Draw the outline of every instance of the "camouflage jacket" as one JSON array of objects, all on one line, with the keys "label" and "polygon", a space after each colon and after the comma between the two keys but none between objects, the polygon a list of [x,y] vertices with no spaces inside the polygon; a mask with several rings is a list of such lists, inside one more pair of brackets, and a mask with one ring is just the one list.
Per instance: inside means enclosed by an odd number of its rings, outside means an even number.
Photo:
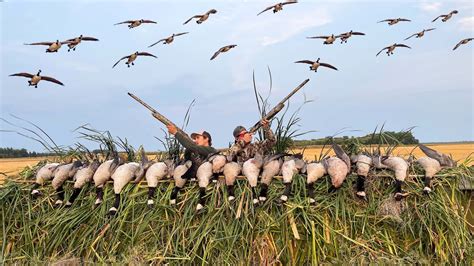
[{"label": "camouflage jacket", "polygon": [[232,159],[232,160],[237,162],[242,163],[249,159],[254,157],[258,153],[264,155],[269,153],[272,149],[276,142],[276,139],[271,129],[268,127],[264,129],[265,140],[257,142],[247,144],[242,140],[236,141],[229,149],[228,154]]},{"label": "camouflage jacket", "polygon": [[184,160],[189,160],[193,163],[191,167],[186,174],[186,177],[194,177],[195,174],[198,168],[204,161],[209,155],[217,152],[215,148],[208,146],[200,146],[196,144],[188,138],[178,131],[175,136],[178,141],[186,148],[184,155]]}]

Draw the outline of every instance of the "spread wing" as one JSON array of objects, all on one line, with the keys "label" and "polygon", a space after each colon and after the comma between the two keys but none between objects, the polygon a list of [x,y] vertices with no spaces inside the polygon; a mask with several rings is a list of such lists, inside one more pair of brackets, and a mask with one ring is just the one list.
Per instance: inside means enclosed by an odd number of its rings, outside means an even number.
[{"label": "spread wing", "polygon": [[326,67],[336,70],[339,70],[337,68],[329,64],[325,63],[320,63],[320,65]]},{"label": "spread wing", "polygon": [[64,86],[64,84],[58,80],[54,78],[46,76],[41,76],[41,80],[45,80],[51,82]]},{"label": "spread wing", "polygon": [[151,47],[157,44],[166,40],[167,39],[162,39],[158,41],[147,47]]},{"label": "spread wing", "polygon": [[188,32],[184,32],[180,33],[174,34],[175,37],[178,36],[184,35],[190,33]]},{"label": "spread wing", "polygon": [[376,56],[377,56],[383,51],[389,48],[390,47],[386,47],[384,48],[377,53]]},{"label": "spread wing", "polygon": [[437,29],[435,28],[431,28],[429,29],[424,30],[426,31],[431,31]]},{"label": "spread wing", "polygon": [[82,37],[82,40],[85,41],[99,41],[99,39],[91,37]]},{"label": "spread wing", "polygon": [[158,58],[156,56],[150,53],[146,52],[139,52],[138,55],[141,56],[150,56],[156,58]]},{"label": "spread wing", "polygon": [[125,56],[123,57],[114,64],[112,68],[113,68],[121,61],[125,59],[129,58],[129,56]]},{"label": "spread wing", "polygon": [[17,73],[9,75],[10,76],[17,76],[29,78],[32,78],[34,75],[24,72],[20,72],[22,73]]},{"label": "spread wing", "polygon": [[296,0],[294,1],[289,1],[281,3],[281,5],[294,4],[298,2]]},{"label": "spread wing", "polygon": [[39,42],[35,43],[25,44],[26,45],[47,45],[49,46],[53,44],[55,42]]},{"label": "spread wing", "polygon": [[302,63],[311,64],[311,65],[315,62],[308,60],[302,60],[294,62],[297,63]]},{"label": "spread wing", "polygon": [[142,23],[150,23],[157,24],[157,22],[150,20],[143,20]]},{"label": "spread wing", "polygon": [[113,25],[126,24],[130,24],[136,22],[133,20],[129,20],[121,22],[115,24]]},{"label": "spread wing", "polygon": [[326,39],[330,37],[328,36],[315,36],[311,37],[306,37],[309,39]]},{"label": "spread wing", "polygon": [[450,157],[437,151],[426,146],[422,144],[419,144],[420,149],[422,150],[425,155],[429,157],[438,161],[442,166],[446,166],[453,165],[453,163],[454,163]]},{"label": "spread wing", "polygon": [[402,18],[397,20],[400,21],[406,21],[410,22],[412,20]]},{"label": "spread wing", "polygon": [[192,19],[197,18],[198,18],[198,19],[202,17],[202,15],[196,15],[192,17],[188,19],[188,20],[183,23],[183,25],[184,25],[190,22]]},{"label": "spread wing", "polygon": [[442,17],[446,17],[446,15],[441,15],[432,20],[432,22],[435,22],[438,18]]},{"label": "spread wing", "polygon": [[359,32],[352,32],[352,35],[365,35],[365,33]]},{"label": "spread wing", "polygon": [[419,33],[416,33],[404,39],[405,40],[407,40],[413,37],[414,36],[415,36]]},{"label": "spread wing", "polygon": [[384,20],[379,21],[376,23],[389,22],[390,22],[394,20],[395,19],[386,19]]},{"label": "spread wing", "polygon": [[224,48],[221,48],[217,51],[216,51],[210,59],[211,60],[215,59],[221,52],[223,49]]},{"label": "spread wing", "polygon": [[257,16],[269,10],[273,9],[275,5],[271,5],[273,6],[270,6],[264,9],[264,10],[257,14]]},{"label": "spread wing", "polygon": [[412,48],[408,46],[403,44],[397,44],[394,46],[399,47],[403,47],[411,49]]}]

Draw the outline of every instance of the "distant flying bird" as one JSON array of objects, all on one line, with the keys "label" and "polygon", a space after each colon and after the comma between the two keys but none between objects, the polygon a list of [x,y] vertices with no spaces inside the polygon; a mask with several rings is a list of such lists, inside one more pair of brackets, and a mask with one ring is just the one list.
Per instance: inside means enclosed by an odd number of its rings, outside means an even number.
[{"label": "distant flying bird", "polygon": [[425,29],[420,32],[414,34],[406,38],[405,40],[407,40],[415,36],[417,37],[415,38],[420,38],[424,36],[425,32],[431,31],[435,29],[436,28],[431,28],[429,29]]},{"label": "distant flying bird", "polygon": [[466,44],[474,39],[474,38],[469,38],[461,40],[457,45],[456,43],[456,46],[452,49],[455,50],[460,46]]},{"label": "distant flying bird", "polygon": [[306,37],[309,39],[324,39],[326,40],[322,43],[324,44],[333,44],[333,42],[339,37],[336,37],[333,33],[332,35],[326,36],[322,36]]},{"label": "distant flying bird", "polygon": [[289,1],[278,3],[274,5],[268,7],[259,13],[258,12],[257,16],[269,10],[273,9],[273,13],[275,13],[282,10],[283,9],[283,5],[292,4],[294,4],[298,2],[295,0],[293,1]]},{"label": "distant flying bird", "polygon": [[320,62],[319,63],[320,59],[319,57],[316,61],[304,60],[297,61],[294,63],[303,63],[310,64],[310,70],[317,72],[317,70],[320,66],[330,68],[335,70],[339,70],[337,68],[329,64]]},{"label": "distant flying bird", "polygon": [[393,55],[393,51],[397,48],[395,47],[403,47],[411,49],[412,48],[408,46],[403,44],[398,44],[396,43],[390,46],[388,46],[379,51],[376,56],[378,56],[382,51],[387,50],[387,52],[386,52],[388,56]]},{"label": "distant flying bird", "polygon": [[172,35],[166,38],[160,40],[156,42],[149,46],[147,47],[151,47],[161,42],[163,42],[163,44],[169,44],[173,42],[174,41],[174,37],[186,34],[188,34],[188,32],[184,32],[182,33],[172,34]]},{"label": "distant flying bird", "polygon": [[132,65],[134,65],[134,61],[136,60],[138,56],[150,56],[156,58],[158,58],[154,55],[146,52],[138,52],[138,51],[130,55],[126,56],[123,57],[114,64],[112,68],[113,68],[121,61],[125,59],[128,59],[126,63],[124,63],[128,66],[126,67],[130,67],[130,63]]},{"label": "distant flying bird", "polygon": [[207,20],[209,18],[210,14],[214,14],[218,12],[216,11],[218,10],[212,9],[201,15],[196,15],[190,18],[182,24],[184,25],[191,21],[193,19],[197,19],[196,22],[198,24],[200,24]]},{"label": "distant flying bird", "polygon": [[61,48],[62,44],[66,44],[68,42],[61,42],[58,40],[55,42],[41,42],[26,44],[24,45],[43,45],[50,46],[46,49],[46,53],[59,52],[57,51]]},{"label": "distant flying bird", "polygon": [[144,23],[150,23],[157,24],[157,22],[150,20],[141,19],[139,20],[129,20],[121,22],[114,24],[115,25],[125,24],[129,24],[128,27],[130,29],[137,27]]},{"label": "distant flying bird", "polygon": [[71,49],[74,51],[75,51],[77,44],[78,46],[81,42],[82,41],[99,41],[98,39],[91,37],[86,37],[81,34],[80,36],[75,38],[64,41],[67,43],[69,50],[68,48],[68,53]]},{"label": "distant flying bird", "polygon": [[39,70],[36,75],[31,74],[24,72],[13,74],[8,76],[16,76],[30,78],[29,82],[28,80],[29,86],[35,86],[36,89],[37,87],[39,82],[42,80],[48,81],[64,86],[64,84],[58,80],[54,78],[46,76],[40,76],[41,70]]},{"label": "distant flying bird", "polygon": [[395,19],[387,19],[377,22],[379,23],[384,22],[388,22],[388,26],[389,24],[390,26],[396,24],[401,21],[411,22],[410,21],[412,20],[401,18],[397,18]]},{"label": "distant flying bird", "polygon": [[442,18],[442,22],[445,22],[451,18],[452,18],[453,15],[458,13],[458,11],[456,10],[455,10],[451,11],[451,12],[447,14],[441,15],[437,17],[433,20],[431,21],[434,22],[439,18],[441,17]]},{"label": "distant flying bird", "polygon": [[229,45],[219,48],[219,50],[215,52],[211,58],[209,59],[211,60],[215,59],[220,53],[223,53],[228,51],[233,48],[237,46],[238,45],[232,44],[234,45]]},{"label": "distant flying bird", "polygon": [[347,43],[347,40],[354,35],[365,35],[365,33],[359,32],[355,32],[351,30],[350,32],[343,33],[339,35],[335,36],[335,38],[340,38],[341,40],[341,44],[343,43]]}]

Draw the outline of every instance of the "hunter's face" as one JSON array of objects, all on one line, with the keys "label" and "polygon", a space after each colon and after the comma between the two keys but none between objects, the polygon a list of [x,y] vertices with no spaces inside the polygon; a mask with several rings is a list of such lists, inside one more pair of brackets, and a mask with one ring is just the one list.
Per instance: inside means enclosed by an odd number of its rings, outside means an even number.
[{"label": "hunter's face", "polygon": [[248,144],[249,143],[252,141],[252,134],[248,132],[246,132],[243,136],[243,138],[244,142]]},{"label": "hunter's face", "polygon": [[208,146],[208,139],[201,135],[198,135],[193,138],[194,143],[200,146]]}]

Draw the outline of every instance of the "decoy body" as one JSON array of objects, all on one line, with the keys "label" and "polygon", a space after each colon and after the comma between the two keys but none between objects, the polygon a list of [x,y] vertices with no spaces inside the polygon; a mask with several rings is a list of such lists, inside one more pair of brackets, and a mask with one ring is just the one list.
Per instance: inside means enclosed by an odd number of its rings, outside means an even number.
[{"label": "decoy body", "polygon": [[126,67],[130,67],[130,65],[134,65],[134,61],[136,60],[138,56],[150,56],[156,58],[157,58],[156,56],[147,52],[138,52],[138,51],[130,55],[126,56],[123,57],[114,64],[112,68],[113,68],[121,61],[125,59],[127,59],[127,62],[124,63],[128,66]]},{"label": "decoy body", "polygon": [[41,42],[25,44],[26,45],[45,45],[49,47],[46,49],[46,53],[59,52],[57,51],[61,48],[62,44],[66,44],[68,42],[61,42],[58,40],[55,42]]},{"label": "decoy body", "polygon": [[340,38],[341,40],[341,44],[343,43],[347,43],[347,40],[354,35],[365,35],[365,33],[359,32],[355,32],[351,30],[351,31],[335,36],[335,38]]},{"label": "decoy body", "polygon": [[37,171],[36,176],[36,180],[31,192],[31,195],[36,197],[40,195],[41,194],[38,188],[44,184],[44,182],[52,179],[56,170],[60,165],[60,163],[47,163]]},{"label": "decoy body", "polygon": [[377,57],[382,51],[387,50],[386,52],[388,56],[393,55],[394,50],[398,47],[403,47],[411,49],[412,48],[408,46],[403,44],[398,44],[396,43],[390,46],[388,46],[379,51],[376,55]]},{"label": "decoy body", "polygon": [[97,39],[92,37],[88,37],[81,35],[80,36],[72,39],[66,40],[66,42],[68,46],[68,52],[72,49],[74,52],[75,50],[77,45],[78,45],[83,41],[100,41]]},{"label": "decoy body", "polygon": [[426,34],[424,33],[430,31],[435,30],[435,28],[431,28],[429,29],[425,29],[420,32],[413,34],[405,39],[406,40],[407,40],[415,36],[417,37],[415,38],[420,38],[424,36]]},{"label": "decoy body", "polygon": [[333,44],[334,42],[338,37],[333,34],[332,35],[326,36],[322,36],[306,37],[309,39],[323,39],[326,40],[322,43],[327,45],[329,44]]},{"label": "decoy body", "polygon": [[157,22],[150,20],[140,19],[138,20],[129,20],[121,22],[114,24],[115,25],[125,24],[129,24],[128,27],[130,29],[137,27],[145,23],[149,23],[156,24]]},{"label": "decoy body", "polygon": [[257,16],[269,10],[273,9],[273,13],[274,13],[278,12],[282,10],[284,5],[290,4],[294,4],[298,2],[296,0],[294,1],[289,1],[278,3],[274,5],[268,7],[264,9],[264,10],[257,14]]},{"label": "decoy body", "polygon": [[474,40],[474,38],[468,38],[466,39],[461,40],[458,44],[457,42],[456,46],[452,49],[455,50],[460,46],[468,43],[473,40]]},{"label": "decoy body", "polygon": [[156,42],[149,46],[147,47],[151,47],[161,42],[163,42],[163,44],[169,44],[173,42],[174,41],[174,37],[186,34],[188,34],[188,32],[181,32],[183,33],[179,33],[173,34],[170,36],[166,38],[164,38]]},{"label": "decoy body", "polygon": [[38,85],[38,83],[42,80],[43,80],[51,82],[64,86],[64,84],[58,80],[54,78],[46,76],[42,76],[40,75],[41,71],[40,69],[35,75],[24,72],[18,73],[16,73],[9,76],[18,76],[23,77],[30,78],[29,82],[28,80],[29,86],[35,86],[36,89]]},{"label": "decoy body", "polygon": [[441,15],[432,20],[432,22],[435,22],[438,18],[442,18],[442,22],[446,22],[447,20],[451,19],[453,15],[458,13],[457,9],[450,12],[451,13]]},{"label": "decoy body", "polygon": [[233,48],[237,46],[238,45],[233,44],[231,45],[229,45],[219,48],[219,50],[215,52],[211,58],[209,59],[211,60],[215,59],[220,53],[223,53],[228,51]]},{"label": "decoy body", "polygon": [[197,19],[196,22],[198,24],[200,24],[207,20],[209,18],[210,14],[214,14],[218,12],[216,11],[218,10],[212,9],[201,15],[196,15],[190,18],[186,21],[183,24],[183,25],[188,23],[189,22],[193,19]]},{"label": "decoy body", "polygon": [[319,63],[320,59],[319,57],[316,61],[304,60],[297,61],[294,63],[302,63],[309,64],[312,65],[308,68],[310,68],[310,70],[317,72],[317,71],[320,66],[330,68],[335,70],[339,70],[337,68],[329,64],[320,62]]},{"label": "decoy body", "polygon": [[388,25],[394,25],[402,21],[410,22],[412,20],[401,18],[398,18],[394,19],[387,19],[377,22],[379,23],[384,22],[388,22]]}]

